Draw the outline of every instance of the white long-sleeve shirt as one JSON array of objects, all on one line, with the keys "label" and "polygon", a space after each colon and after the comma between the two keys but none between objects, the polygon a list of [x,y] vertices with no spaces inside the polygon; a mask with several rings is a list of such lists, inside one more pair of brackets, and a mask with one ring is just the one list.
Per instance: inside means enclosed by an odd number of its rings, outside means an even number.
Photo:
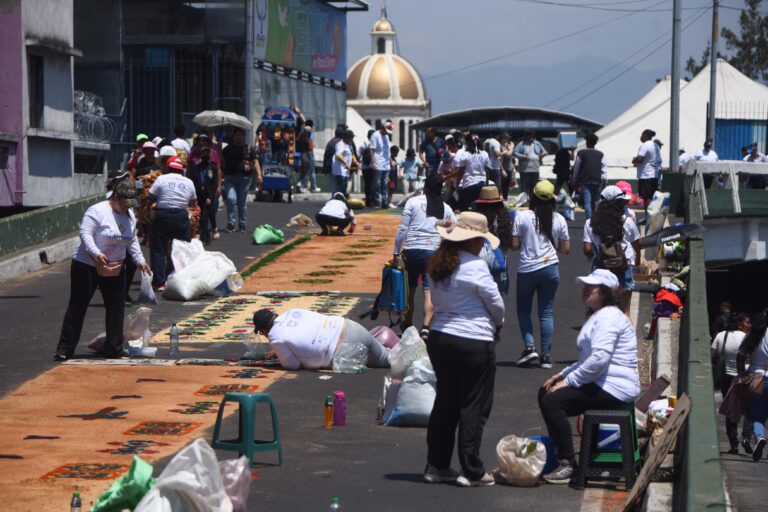
[{"label": "white long-sleeve shirt", "polygon": [[760,373],[764,375],[768,374],[768,333],[767,331],[761,342],[751,354],[746,354],[749,359],[749,364],[748,373]]},{"label": "white long-sleeve shirt", "polygon": [[331,367],[333,356],[346,321],[344,317],[323,315],[312,311],[299,309],[291,309],[278,316],[268,334],[270,346],[277,356],[283,368],[293,370],[301,368],[317,369]]},{"label": "white long-sleeve shirt", "polygon": [[583,325],[577,338],[578,361],[560,372],[567,386],[577,388],[590,383],[594,383],[611,395],[624,402],[631,402],[640,394],[640,387],[637,366],[637,341],[636,332],[632,324],[620,309],[614,306],[608,306],[600,309],[591,315]]},{"label": "white long-sleeve shirt", "polygon": [[459,251],[460,266],[452,276],[436,283],[430,278],[431,298],[435,311],[431,329],[444,333],[488,343],[493,342],[497,326],[503,325],[505,309],[504,302],[485,262],[482,258],[463,251]]},{"label": "white long-sleeve shirt", "polygon": [[438,220],[456,220],[454,211],[445,203],[443,219],[427,216],[427,198],[425,194],[409,199],[406,203],[396,235],[393,254],[399,254],[402,249],[436,250],[440,246],[441,239],[436,229]]},{"label": "white long-sleeve shirt", "polygon": [[96,259],[103,252],[110,262],[115,262],[125,260],[127,251],[137,265],[143,264],[145,260],[141,252],[138,240],[135,233],[136,221],[133,213],[130,209],[125,215],[117,213],[113,209],[108,201],[103,201],[88,208],[82,220],[79,233],[80,237],[80,242],[75,250],[73,259],[82,263],[92,266],[96,266]]}]

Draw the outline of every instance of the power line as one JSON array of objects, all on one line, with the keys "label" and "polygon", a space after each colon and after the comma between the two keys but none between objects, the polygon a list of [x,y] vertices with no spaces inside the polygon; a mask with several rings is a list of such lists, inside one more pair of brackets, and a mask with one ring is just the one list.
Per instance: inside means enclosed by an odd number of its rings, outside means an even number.
[{"label": "power line", "polygon": [[[625,8],[606,7],[606,6],[624,4],[625,2],[598,4],[586,4],[582,3],[576,4],[546,0],[512,0],[521,3],[525,3],[537,5],[554,6],[558,7],[577,8],[592,10],[620,12],[671,12],[672,8],[653,9],[655,5],[642,8],[629,9]],[[697,10],[705,6],[699,6],[684,8],[684,10]],[[636,4],[638,2],[628,2]]]}]

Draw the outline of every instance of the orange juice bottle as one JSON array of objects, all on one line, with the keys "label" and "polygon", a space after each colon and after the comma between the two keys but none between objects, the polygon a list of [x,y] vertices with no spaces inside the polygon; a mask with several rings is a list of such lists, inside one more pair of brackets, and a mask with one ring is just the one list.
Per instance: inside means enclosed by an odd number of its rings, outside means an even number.
[{"label": "orange juice bottle", "polygon": [[333,428],[333,412],[334,408],[333,403],[333,398],[331,395],[327,395],[324,407],[324,421],[323,428],[328,429]]}]

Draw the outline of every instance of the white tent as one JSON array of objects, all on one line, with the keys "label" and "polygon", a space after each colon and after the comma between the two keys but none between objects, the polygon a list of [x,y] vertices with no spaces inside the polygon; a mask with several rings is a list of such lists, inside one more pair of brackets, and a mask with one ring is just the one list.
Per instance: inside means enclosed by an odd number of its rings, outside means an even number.
[{"label": "white tent", "polygon": [[[647,128],[656,131],[656,137],[664,143],[662,154],[665,167],[669,162],[671,78],[666,77],[630,108],[597,132],[599,139],[597,148],[604,152],[607,165],[611,167],[632,167],[631,159],[636,155],[642,131]],[[734,118],[747,119],[764,113],[764,109],[756,109],[754,113],[740,111],[733,105],[768,105],[768,88],[744,75],[724,60],[718,58],[716,117],[722,119]],[[706,122],[710,80],[709,65],[689,82],[680,81],[680,146],[685,147],[688,153],[692,155],[701,148],[706,136]]]},{"label": "white tent", "polygon": [[373,129],[373,127],[367,123],[357,111],[351,107],[346,107],[346,123],[350,129],[354,132],[354,142],[356,147],[360,147],[361,144],[366,138],[368,131]]}]

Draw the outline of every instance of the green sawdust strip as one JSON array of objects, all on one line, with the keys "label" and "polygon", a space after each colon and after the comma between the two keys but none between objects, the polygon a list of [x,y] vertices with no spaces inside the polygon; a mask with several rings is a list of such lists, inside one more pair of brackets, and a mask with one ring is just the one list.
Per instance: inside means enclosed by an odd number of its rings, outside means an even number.
[{"label": "green sawdust strip", "polygon": [[333,257],[329,258],[329,260],[334,261],[359,261],[367,259],[363,257],[354,256],[352,257]]},{"label": "green sawdust strip", "polygon": [[363,238],[360,240],[364,243],[381,243],[388,242],[391,240],[384,238],[373,238],[371,239]]},{"label": "green sawdust strip", "polygon": [[331,279],[298,279],[293,281],[294,283],[305,284],[327,284],[333,282],[333,280]]},{"label": "green sawdust strip", "polygon": [[337,253],[341,254],[353,256],[364,255],[369,255],[374,253],[370,251],[340,251]]},{"label": "green sawdust strip", "polygon": [[282,255],[300,245],[312,239],[313,235],[308,234],[290,242],[266,255],[260,259],[241,273],[241,277],[245,278],[256,272],[264,266],[270,263]]},{"label": "green sawdust strip", "polygon": [[321,268],[328,269],[336,269],[349,268],[353,268],[354,266],[355,265],[345,264],[338,264],[334,265],[321,265]]},{"label": "green sawdust strip", "polygon": [[372,249],[376,248],[381,247],[381,244],[369,244],[362,243],[358,244],[353,244],[349,246],[350,248],[357,249]]},{"label": "green sawdust strip", "polygon": [[334,270],[327,270],[323,271],[315,271],[304,274],[304,275],[312,277],[327,276],[332,276],[336,275],[343,274],[345,273],[340,271]]}]

